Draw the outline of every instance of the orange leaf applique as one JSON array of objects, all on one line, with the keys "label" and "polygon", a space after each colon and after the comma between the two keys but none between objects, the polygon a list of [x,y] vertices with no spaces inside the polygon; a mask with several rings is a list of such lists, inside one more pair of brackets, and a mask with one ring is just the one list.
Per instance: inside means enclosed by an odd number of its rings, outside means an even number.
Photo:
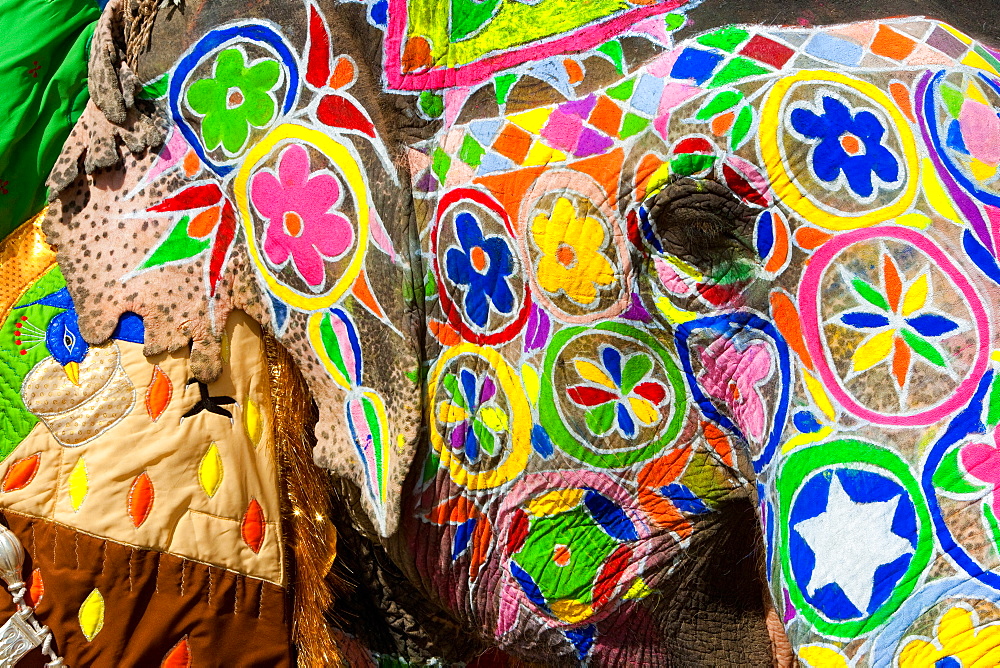
[{"label": "orange leaf applique", "polygon": [[145,401],[146,409],[151,421],[156,422],[163,413],[171,400],[173,391],[173,386],[168,375],[157,365],[154,365],[149,385],[146,392]]},{"label": "orange leaf applique", "polygon": [[27,580],[25,594],[25,603],[34,609],[44,597],[44,583],[39,569],[37,568],[32,571]]},{"label": "orange leaf applique", "polygon": [[166,655],[161,664],[161,668],[188,668],[192,665],[188,637],[184,636]]},{"label": "orange leaf applique", "polygon": [[0,486],[0,490],[5,493],[15,491],[22,489],[31,483],[37,472],[40,464],[40,459],[41,453],[36,453],[28,457],[20,459],[11,464],[4,476]]},{"label": "orange leaf applique", "polygon": [[147,518],[152,508],[154,497],[154,491],[152,483],[147,473],[144,472],[136,478],[131,487],[128,497],[128,511],[134,525],[137,528],[143,524]]},{"label": "orange leaf applique", "polygon": [[252,498],[249,504],[241,523],[241,534],[244,541],[254,553],[258,553],[262,545],[266,527],[262,508],[255,498]]}]

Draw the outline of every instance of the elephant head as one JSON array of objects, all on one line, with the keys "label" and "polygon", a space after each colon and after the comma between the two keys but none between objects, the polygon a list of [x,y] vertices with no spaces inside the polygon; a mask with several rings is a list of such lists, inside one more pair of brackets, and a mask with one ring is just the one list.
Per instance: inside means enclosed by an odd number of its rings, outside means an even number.
[{"label": "elephant head", "polygon": [[50,180],[55,197],[46,223],[88,342],[107,339],[124,311],[144,317],[147,353],[191,345],[195,374],[207,382],[218,370],[221,325],[232,309],[244,310],[277,336],[293,355],[319,407],[316,460],[356,483],[360,503],[403,577],[481,641],[542,662],[767,663],[784,626],[804,662],[843,665],[942,651],[945,636],[1000,618],[994,586],[993,431],[1000,418],[1000,391],[992,390],[996,194],[1000,62],[994,53],[948,25],[926,19],[894,19],[821,29],[730,26],[673,45],[677,3],[601,5],[554,25],[545,4],[510,1],[442,8],[431,2],[203,7],[161,11],[152,26],[112,5],[104,17],[92,66],[95,94]]}]

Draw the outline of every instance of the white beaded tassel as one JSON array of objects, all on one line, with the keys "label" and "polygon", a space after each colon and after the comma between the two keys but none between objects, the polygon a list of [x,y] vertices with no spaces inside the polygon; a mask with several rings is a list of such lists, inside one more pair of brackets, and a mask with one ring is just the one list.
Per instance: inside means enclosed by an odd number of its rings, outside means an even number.
[{"label": "white beaded tassel", "polygon": [[[34,617],[32,608],[24,602],[26,587],[22,577],[24,558],[24,549],[16,535],[0,523],[0,578],[5,582],[17,608],[15,615],[9,622],[22,622],[22,624],[15,624],[24,635],[35,636],[28,641],[34,646],[41,644],[42,650],[51,661],[45,664],[46,668],[62,668],[64,664],[63,659],[56,654],[52,648],[53,636],[48,628],[40,624]],[[4,665],[3,657],[0,657],[0,665]]]}]

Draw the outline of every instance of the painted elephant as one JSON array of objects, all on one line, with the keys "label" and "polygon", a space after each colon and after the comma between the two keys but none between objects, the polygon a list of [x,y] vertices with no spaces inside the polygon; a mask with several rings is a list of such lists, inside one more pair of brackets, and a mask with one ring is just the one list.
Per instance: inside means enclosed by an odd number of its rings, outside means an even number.
[{"label": "painted elephant", "polygon": [[[385,660],[466,660],[489,646],[543,665],[764,665],[798,659],[809,665],[993,665],[1000,653],[995,501],[1000,384],[994,386],[1000,145],[1000,63],[996,52],[947,23],[921,17],[874,20],[825,28],[730,25],[680,39],[686,19],[680,2],[382,2],[201,5],[144,14],[112,3],[97,29],[91,63],[92,98],[49,179],[53,197],[45,223],[86,341],[99,345],[132,313],[144,319],[146,356],[190,347],[191,374],[204,384],[216,380],[228,315],[241,309],[286,346],[318,406],[315,460],[341,476],[342,557],[370,591],[342,598],[360,612],[345,625]],[[708,3],[690,12],[696,23],[712,11]]]}]

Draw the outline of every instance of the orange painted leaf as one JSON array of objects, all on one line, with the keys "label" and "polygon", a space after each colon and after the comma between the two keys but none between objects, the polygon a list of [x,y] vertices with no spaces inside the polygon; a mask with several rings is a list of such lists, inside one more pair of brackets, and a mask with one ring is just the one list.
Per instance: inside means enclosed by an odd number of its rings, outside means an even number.
[{"label": "orange painted leaf", "polygon": [[787,224],[781,216],[776,211],[772,215],[774,230],[774,239],[773,250],[764,267],[765,271],[773,273],[779,271],[784,265],[788,257],[789,249],[789,233]]},{"label": "orange painted leaf", "polygon": [[22,489],[31,483],[37,472],[40,464],[41,453],[36,453],[28,457],[23,458],[12,463],[5,474],[0,484],[0,488],[4,492],[10,492]]},{"label": "orange painted leaf", "polygon": [[332,75],[330,77],[329,86],[334,89],[340,89],[349,87],[355,81],[356,75],[356,70],[353,62],[349,56],[340,56],[335,63]]},{"label": "orange painted leaf", "polygon": [[898,309],[902,291],[902,282],[895,263],[889,255],[883,255],[883,269],[884,285],[887,295],[890,307],[895,313]]},{"label": "orange painted leaf", "polygon": [[896,81],[889,83],[889,89],[893,99],[901,110],[911,122],[916,122],[912,106],[910,92],[908,88],[903,83]]},{"label": "orange painted leaf", "polygon": [[832,235],[811,227],[800,227],[794,234],[795,241],[803,250],[814,250],[831,239]]},{"label": "orange painted leaf", "polygon": [[266,526],[262,509],[256,499],[252,498],[245,513],[241,523],[241,534],[244,541],[253,552],[258,553],[263,542]]},{"label": "orange painted leaf", "polygon": [[128,512],[136,529],[143,524],[147,518],[151,510],[154,499],[154,489],[151,481],[147,473],[145,471],[136,478],[131,487],[128,498]]},{"label": "orange painted leaf", "polygon": [[188,223],[187,230],[189,236],[200,239],[208,236],[214,230],[220,219],[221,208],[217,206],[214,206],[205,210],[198,214]]},{"label": "orange painted leaf", "polygon": [[702,425],[703,433],[707,441],[721,458],[724,463],[730,466],[734,466],[730,441],[724,432],[714,424],[703,420]]},{"label": "orange painted leaf", "polygon": [[789,346],[796,352],[808,370],[814,370],[813,362],[806,346],[801,327],[801,322],[796,308],[790,297],[785,293],[779,290],[774,290],[770,296],[770,302],[772,318]]},{"label": "orange painted leaf", "polygon": [[26,604],[33,608],[37,606],[44,596],[44,583],[39,569],[35,568],[29,576],[26,583],[25,600]]},{"label": "orange painted leaf", "polygon": [[161,668],[190,668],[192,662],[191,659],[188,637],[184,636],[166,655],[161,664]]},{"label": "orange painted leaf", "polygon": [[461,338],[457,331],[449,324],[434,320],[430,320],[430,329],[432,333],[439,342],[446,346],[451,346],[456,345],[461,342]]},{"label": "orange painted leaf", "polygon": [[154,422],[162,415],[171,400],[173,391],[173,387],[169,377],[158,365],[154,365],[152,373],[150,383],[146,391],[145,402],[147,412],[151,420]]}]

